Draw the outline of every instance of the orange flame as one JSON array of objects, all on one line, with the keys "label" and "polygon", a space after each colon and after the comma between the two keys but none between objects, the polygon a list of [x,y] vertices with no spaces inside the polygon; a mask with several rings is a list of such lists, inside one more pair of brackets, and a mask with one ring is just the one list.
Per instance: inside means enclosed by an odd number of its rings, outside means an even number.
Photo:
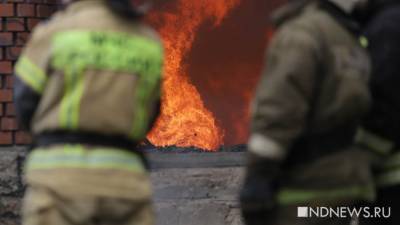
[{"label": "orange flame", "polygon": [[162,37],[164,42],[166,58],[164,72],[163,92],[161,114],[154,128],[147,137],[151,143],[158,146],[197,147],[206,150],[213,151],[219,148],[223,143],[224,132],[218,127],[216,119],[210,111],[206,108],[198,91],[194,85],[190,81],[186,71],[185,56],[191,48],[196,36],[196,32],[201,24],[209,20],[213,21],[215,27],[219,26],[230,10],[239,4],[240,0],[178,0],[175,8],[171,11],[153,13],[149,15],[148,20],[157,27]]}]

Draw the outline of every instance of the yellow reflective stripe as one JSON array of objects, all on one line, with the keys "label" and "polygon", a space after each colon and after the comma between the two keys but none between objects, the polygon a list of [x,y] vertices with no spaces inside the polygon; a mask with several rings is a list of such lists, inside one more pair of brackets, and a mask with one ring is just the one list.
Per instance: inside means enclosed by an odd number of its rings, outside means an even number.
[{"label": "yellow reflective stripe", "polygon": [[78,145],[68,145],[63,148],[50,150],[46,149],[38,149],[33,151],[28,158],[27,163],[25,168],[27,171],[41,169],[60,169],[64,168],[79,169],[116,169],[140,172],[146,172],[140,157],[136,154],[116,149],[102,149],[98,148],[94,149],[86,150],[82,147]]},{"label": "yellow reflective stripe", "polygon": [[43,71],[26,57],[24,56],[19,59],[15,69],[16,73],[17,76],[29,85],[32,89],[40,94],[43,93],[47,81],[47,77],[44,71]]},{"label": "yellow reflective stripe", "polygon": [[76,89],[77,83],[75,83],[77,73],[68,70],[72,68],[79,68],[111,71],[116,72],[124,72],[138,75],[138,83],[135,96],[130,96],[135,103],[132,127],[130,131],[130,136],[134,139],[140,139],[144,137],[148,129],[150,104],[161,78],[163,58],[163,50],[161,44],[148,38],[123,33],[102,31],[103,32],[87,31],[69,31],[57,34],[53,39],[53,49],[52,66],[57,69],[65,72],[67,76],[65,81],[65,95],[62,103],[60,120],[63,128],[74,129],[78,126],[79,116],[79,107],[78,100],[82,92],[81,88]]},{"label": "yellow reflective stripe", "polygon": [[155,99],[151,98],[159,98],[160,90],[159,91],[160,86],[159,83],[161,78],[160,74],[156,74],[150,75],[145,76],[139,76],[135,99],[135,114],[133,120],[133,124],[130,137],[135,140],[142,139],[146,134],[148,130],[149,125],[150,109],[151,105],[150,104],[155,102]]},{"label": "yellow reflective stripe", "polygon": [[84,91],[84,82],[83,69],[77,69],[70,69],[64,71],[64,95],[61,103],[60,118],[60,123],[61,127],[67,129],[71,130],[75,130],[78,128],[79,124],[80,107],[81,101]]},{"label": "yellow reflective stripe", "polygon": [[130,135],[132,139],[141,139],[145,134],[147,129],[146,129],[149,119],[149,113],[148,109],[149,99],[149,91],[144,88],[148,88],[145,84],[143,75],[142,77],[139,77],[139,82],[137,86],[135,104],[134,103],[135,108],[135,112],[133,120],[133,124],[131,132],[131,135]]},{"label": "yellow reflective stripe", "polygon": [[284,205],[289,205],[306,203],[312,201],[324,201],[324,200],[328,201],[337,199],[342,198],[356,198],[371,201],[375,199],[375,194],[373,186],[366,187],[360,186],[353,186],[355,187],[333,189],[329,190],[322,191],[318,190],[306,190],[286,189],[282,190],[278,195],[278,200],[279,204]]},{"label": "yellow reflective stripe", "polygon": [[358,128],[357,134],[355,140],[356,143],[366,147],[373,151],[380,154],[387,155],[392,151],[394,146],[394,142],[391,141],[374,134],[364,129],[360,128],[359,130]]}]

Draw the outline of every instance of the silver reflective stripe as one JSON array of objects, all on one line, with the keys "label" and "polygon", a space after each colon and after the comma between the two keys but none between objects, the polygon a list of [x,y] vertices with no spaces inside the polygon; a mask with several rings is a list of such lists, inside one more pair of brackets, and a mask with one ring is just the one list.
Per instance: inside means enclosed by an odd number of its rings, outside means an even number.
[{"label": "silver reflective stripe", "polygon": [[376,179],[378,186],[382,187],[395,185],[399,185],[400,183],[400,153],[395,153],[397,154],[390,155],[387,159],[383,164],[381,173]]},{"label": "silver reflective stripe", "polygon": [[400,153],[395,154],[391,155],[390,155],[384,163],[383,166],[383,170],[387,170],[386,171],[395,169],[400,170]]},{"label": "silver reflective stripe", "polygon": [[376,152],[380,154],[387,155],[393,150],[394,144],[393,142],[387,139],[381,137],[364,129],[360,128],[359,130],[358,128],[357,134],[355,140],[356,143],[367,147]]},{"label": "silver reflective stripe", "polygon": [[384,173],[384,174],[377,177],[376,182],[379,188],[380,187],[384,187],[396,185],[400,184],[400,168],[397,170],[396,170],[389,172]]},{"label": "silver reflective stripe", "polygon": [[278,143],[270,138],[267,137],[261,134],[252,134],[250,138],[248,146],[250,152],[260,156],[263,157],[271,159],[280,160],[284,159],[286,156],[286,152],[283,146]]}]

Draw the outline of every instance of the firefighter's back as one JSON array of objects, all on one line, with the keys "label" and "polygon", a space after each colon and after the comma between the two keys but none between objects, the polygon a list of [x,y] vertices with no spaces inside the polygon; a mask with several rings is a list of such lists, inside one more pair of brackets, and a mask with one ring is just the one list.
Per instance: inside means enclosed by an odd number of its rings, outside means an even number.
[{"label": "firefighter's back", "polygon": [[[36,28],[16,67],[17,76],[39,99],[28,125],[34,135],[36,146],[26,160],[25,175],[28,186],[24,207],[24,224],[34,225],[59,224],[91,224],[99,222],[117,224],[154,224],[150,200],[151,194],[150,184],[144,156],[135,149],[136,145],[145,138],[155,115],[159,100],[163,52],[161,43],[155,32],[139,21],[131,20],[112,11],[105,1],[84,0],[75,2],[57,14],[49,21]],[[20,106],[22,112],[25,107]]]}]

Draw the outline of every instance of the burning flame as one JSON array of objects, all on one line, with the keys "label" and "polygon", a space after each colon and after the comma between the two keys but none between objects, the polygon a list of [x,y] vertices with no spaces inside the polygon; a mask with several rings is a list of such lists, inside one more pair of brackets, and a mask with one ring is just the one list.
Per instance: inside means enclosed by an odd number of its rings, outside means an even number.
[{"label": "burning flame", "polygon": [[163,92],[161,114],[148,138],[153,145],[161,146],[196,147],[210,151],[216,151],[223,143],[223,139],[224,135],[223,130],[218,127],[216,119],[210,111],[206,108],[198,91],[194,85],[190,81],[186,71],[185,56],[191,48],[196,37],[196,32],[201,24],[207,21],[212,21],[215,28],[219,26],[228,13],[241,2],[238,0],[178,0],[174,9],[161,12],[155,12],[149,15],[148,19],[150,23],[156,26],[162,37],[164,42],[166,58],[164,72]]}]

